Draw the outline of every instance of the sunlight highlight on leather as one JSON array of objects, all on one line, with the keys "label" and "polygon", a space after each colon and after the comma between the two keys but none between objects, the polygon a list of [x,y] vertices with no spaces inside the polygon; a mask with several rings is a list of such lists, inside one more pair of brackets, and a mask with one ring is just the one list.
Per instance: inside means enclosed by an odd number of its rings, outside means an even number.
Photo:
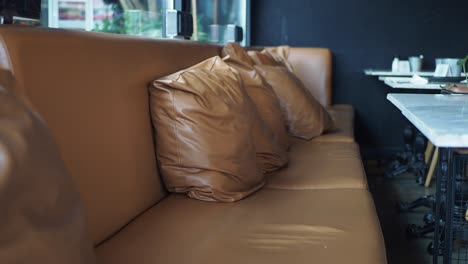
[{"label": "sunlight highlight on leather", "polygon": [[313,246],[318,246],[327,248],[328,242],[338,240],[345,231],[341,229],[325,226],[302,225],[288,224],[268,224],[253,230],[250,235],[246,236],[246,241],[249,246],[256,249],[277,252],[293,250],[303,250]]}]

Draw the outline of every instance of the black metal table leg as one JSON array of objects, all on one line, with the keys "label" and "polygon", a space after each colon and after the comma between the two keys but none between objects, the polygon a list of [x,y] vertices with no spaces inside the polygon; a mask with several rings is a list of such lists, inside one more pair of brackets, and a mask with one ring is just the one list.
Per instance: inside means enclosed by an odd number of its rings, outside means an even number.
[{"label": "black metal table leg", "polygon": [[404,128],[403,134],[404,142],[404,148],[402,152],[396,154],[393,159],[387,167],[384,174],[388,178],[392,178],[401,174],[408,172],[411,161],[413,154],[413,147],[414,135],[413,128],[410,124]]},{"label": "black metal table leg", "polygon": [[443,247],[444,251],[443,260],[443,264],[451,264],[451,256],[453,244],[452,222],[451,220],[453,213],[454,189],[455,183],[453,175],[454,175],[454,170],[455,162],[453,162],[453,153],[451,149],[447,149],[447,173],[446,184],[445,217],[444,224],[445,222],[444,229],[444,243]]},{"label": "black metal table leg", "polygon": [[431,209],[434,207],[435,201],[435,196],[433,195],[428,195],[419,198],[411,202],[400,202],[398,205],[397,209],[401,212],[406,212],[414,209],[420,207],[425,207]]},{"label": "black metal table leg", "polygon": [[410,171],[414,173],[416,177],[416,181],[418,185],[424,186],[427,169],[427,165],[425,162],[425,152],[427,144],[427,140],[426,139],[422,134],[418,132],[415,137],[414,142],[414,156],[413,158],[414,160],[410,167]]},{"label": "black metal table leg", "polygon": [[434,237],[433,241],[428,245],[428,249],[429,253],[433,255],[433,263],[435,264],[439,263],[439,258],[443,253],[443,243],[445,239],[445,230],[444,226],[445,222],[444,212],[445,207],[446,185],[446,180],[448,176],[448,163],[449,159],[448,154],[448,150],[444,148],[439,148],[439,172],[438,176],[436,180],[436,190],[435,199],[436,197],[435,210],[436,224],[434,228]]},{"label": "black metal table leg", "polygon": [[395,158],[393,160],[387,167],[384,174],[388,178],[392,178],[402,174],[408,172],[414,173],[416,177],[416,181],[419,185],[423,185],[425,180],[427,165],[424,158],[427,141],[426,139],[420,132],[414,133],[413,128],[410,126],[405,128],[404,136],[405,140],[405,144],[404,151],[396,154]]}]

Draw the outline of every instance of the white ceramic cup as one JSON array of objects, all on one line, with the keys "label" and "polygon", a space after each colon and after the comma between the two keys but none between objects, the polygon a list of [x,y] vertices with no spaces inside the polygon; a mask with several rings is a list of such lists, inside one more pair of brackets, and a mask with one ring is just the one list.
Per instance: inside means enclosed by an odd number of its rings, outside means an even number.
[{"label": "white ceramic cup", "polygon": [[449,74],[448,76],[453,77],[460,77],[461,75],[462,70],[462,66],[457,64],[460,59],[458,58],[436,58],[436,65],[441,64],[445,64],[449,65],[450,69]]},{"label": "white ceramic cup", "polygon": [[444,64],[448,64],[450,68],[449,76],[454,77],[459,77],[461,76],[462,66],[457,64],[460,59],[456,58],[445,58],[444,60]]},{"label": "white ceramic cup", "polygon": [[411,72],[421,72],[422,68],[423,59],[420,57],[413,56],[408,58],[410,65]]}]

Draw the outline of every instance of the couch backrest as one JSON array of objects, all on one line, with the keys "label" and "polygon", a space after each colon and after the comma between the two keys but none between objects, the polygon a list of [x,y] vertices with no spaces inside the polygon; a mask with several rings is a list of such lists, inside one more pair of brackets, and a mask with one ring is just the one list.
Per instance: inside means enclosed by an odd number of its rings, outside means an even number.
[{"label": "couch backrest", "polygon": [[9,26],[0,26],[0,69],[13,75],[15,87],[27,96],[32,105],[47,122],[59,146],[62,157],[78,186],[87,210],[91,236],[96,245],[117,231],[129,221],[164,197],[165,195],[157,170],[148,105],[147,85],[152,80],[190,66],[214,55],[218,55],[220,51],[218,46],[182,41],[154,40],[128,36],[48,29],[29,28]]},{"label": "couch backrest", "polygon": [[306,48],[292,47],[290,51],[288,59],[292,65],[295,73],[319,102],[323,105],[327,107],[331,105],[332,97],[332,56],[330,50],[325,48]]},{"label": "couch backrest", "polygon": [[[304,84],[306,87],[312,94],[323,106],[327,107],[332,104],[332,54],[330,50],[326,48],[304,47],[291,47],[289,53],[288,60],[293,67],[294,72]],[[259,46],[252,46],[246,49],[260,51],[265,47]]]}]

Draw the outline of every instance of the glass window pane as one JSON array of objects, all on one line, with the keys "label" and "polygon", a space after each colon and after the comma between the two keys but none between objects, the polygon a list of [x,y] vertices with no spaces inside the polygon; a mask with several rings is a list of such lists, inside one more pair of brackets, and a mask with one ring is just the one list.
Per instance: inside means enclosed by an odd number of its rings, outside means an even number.
[{"label": "glass window pane", "polygon": [[[165,13],[170,0],[48,0],[43,1],[42,24],[51,27],[93,31],[111,33],[137,35],[155,38],[161,38],[165,37],[164,25]],[[250,6],[250,0],[191,0],[192,10],[195,24],[193,40],[217,43],[223,44],[230,40],[227,31],[228,25],[236,25],[243,28],[243,39],[242,44],[248,44],[248,10]]]},{"label": "glass window pane", "polygon": [[229,38],[228,25],[233,25],[241,27],[243,30],[243,40],[241,44],[245,45],[248,44],[248,10],[250,5],[250,1],[244,0],[202,0],[200,1],[192,0],[192,10],[197,12],[193,15],[197,22],[192,39],[200,41],[214,42],[217,43],[224,44],[229,41],[233,41]]},{"label": "glass window pane", "polygon": [[49,27],[75,29],[102,32],[126,34],[140,35],[157,38],[162,38],[162,24],[164,5],[165,0],[67,0],[48,0],[48,4],[42,8],[44,8],[42,19],[42,23]]}]

